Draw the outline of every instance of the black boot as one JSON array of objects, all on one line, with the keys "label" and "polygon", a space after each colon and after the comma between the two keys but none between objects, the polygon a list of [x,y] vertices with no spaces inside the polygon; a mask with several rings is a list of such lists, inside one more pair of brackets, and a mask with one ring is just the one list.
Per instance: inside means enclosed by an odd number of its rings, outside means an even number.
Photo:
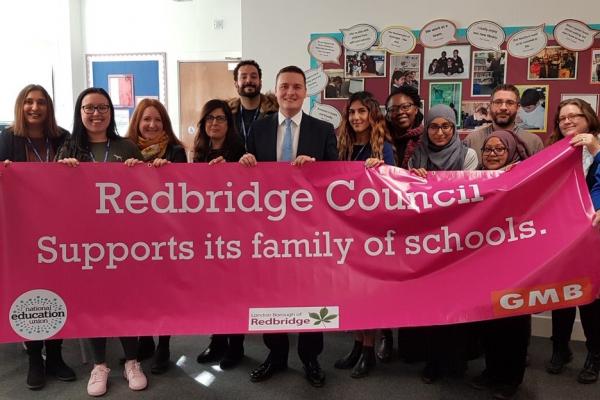
[{"label": "black boot", "polygon": [[354,367],[358,361],[361,356],[363,346],[361,341],[355,341],[352,350],[343,357],[335,362],[334,367],[338,369],[349,369]]},{"label": "black boot", "polygon": [[197,360],[198,363],[207,363],[219,361],[223,358],[228,345],[226,335],[211,335],[211,341],[207,348],[203,352],[198,355]]},{"label": "black boot", "polygon": [[382,336],[377,351],[377,358],[382,362],[386,363],[390,361],[392,357],[393,347],[393,333],[391,329],[381,329]]},{"label": "black boot", "polygon": [[546,365],[546,371],[551,374],[558,374],[563,371],[564,366],[572,360],[573,356],[568,344],[560,343],[553,343],[553,352],[550,361]]},{"label": "black boot", "polygon": [[42,349],[42,342],[36,342],[26,342],[27,353],[29,360],[29,366],[26,384],[29,389],[36,390],[43,388],[45,386],[46,380],[44,362],[41,351]]},{"label": "black boot", "polygon": [[600,368],[600,353],[594,353],[588,352],[585,363],[583,368],[578,375],[577,380],[580,383],[587,384],[596,382],[598,379]]},{"label": "black boot", "polygon": [[170,351],[168,342],[165,344],[159,343],[154,356],[153,362],[151,366],[151,374],[161,374],[165,373],[168,369],[170,365]]},{"label": "black boot", "polygon": [[155,351],[155,344],[152,336],[145,336],[143,337],[139,337],[138,344],[138,354],[137,361],[142,361],[150,358],[154,355]]},{"label": "black boot", "polygon": [[370,346],[364,346],[360,357],[357,363],[353,369],[351,375],[352,378],[360,378],[364,377],[368,375],[371,368],[375,365],[376,361],[375,355],[374,348]]},{"label": "black boot", "polygon": [[74,371],[65,363],[62,357],[62,340],[45,340],[46,350],[46,363],[45,370],[47,375],[52,375],[62,381],[74,381],[76,378]]}]

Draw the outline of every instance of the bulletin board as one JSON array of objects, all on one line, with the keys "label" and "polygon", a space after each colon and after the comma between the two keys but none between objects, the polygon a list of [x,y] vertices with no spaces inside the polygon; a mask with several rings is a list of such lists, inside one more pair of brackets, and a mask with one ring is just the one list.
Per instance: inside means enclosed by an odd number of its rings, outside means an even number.
[{"label": "bulletin board", "polygon": [[144,98],[158,99],[167,108],[166,83],[166,53],[142,53],[138,54],[86,54],[86,70],[88,87],[97,87],[105,89],[110,95],[115,108],[115,120],[117,124],[117,130],[122,134],[127,131],[128,124],[136,105]]},{"label": "bulletin board", "polygon": [[[449,20],[433,20],[417,31],[397,25],[380,30],[366,23],[342,29],[336,33],[311,33],[308,49],[311,69],[307,73],[312,115],[336,124],[341,118],[348,97],[351,93],[362,90],[370,91],[382,105],[393,88],[394,78],[403,75],[418,90],[423,102],[423,112],[436,103],[452,101],[459,118],[459,127],[463,128],[474,110],[480,107],[489,107],[490,93],[500,83],[516,84],[522,95],[529,89],[527,97],[537,99],[536,121],[522,127],[538,134],[546,144],[552,132],[555,111],[560,101],[567,97],[580,97],[595,101],[600,91],[600,36],[596,37],[600,24],[591,24],[569,19],[554,26],[542,25],[535,27],[502,27],[491,21],[476,21],[467,28],[458,28]],[[438,65],[441,59],[444,65],[455,52],[462,60],[445,70]],[[597,102],[591,105],[599,112]],[[528,114],[522,120],[527,122]]]}]

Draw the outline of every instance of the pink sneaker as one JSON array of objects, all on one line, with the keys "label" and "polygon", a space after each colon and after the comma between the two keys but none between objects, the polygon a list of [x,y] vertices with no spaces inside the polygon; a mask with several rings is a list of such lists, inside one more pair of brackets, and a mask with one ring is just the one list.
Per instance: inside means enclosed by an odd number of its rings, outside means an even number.
[{"label": "pink sneaker", "polygon": [[125,362],[123,377],[128,381],[130,390],[144,390],[147,386],[147,379],[141,368],[140,363],[135,360],[129,360]]},{"label": "pink sneaker", "polygon": [[91,373],[90,378],[88,382],[87,389],[88,395],[96,397],[101,396],[105,394],[107,390],[107,382],[110,369],[103,365],[95,365]]}]

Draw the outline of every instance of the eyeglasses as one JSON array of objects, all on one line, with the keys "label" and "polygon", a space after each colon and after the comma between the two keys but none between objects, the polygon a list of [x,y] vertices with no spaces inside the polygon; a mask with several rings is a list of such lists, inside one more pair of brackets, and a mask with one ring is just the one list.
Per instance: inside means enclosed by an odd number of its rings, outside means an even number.
[{"label": "eyeglasses", "polygon": [[516,107],[518,103],[517,101],[511,100],[506,100],[496,99],[491,102],[494,106],[499,107],[500,107],[504,104],[508,107]]},{"label": "eyeglasses", "polygon": [[391,106],[387,108],[387,112],[391,114],[395,114],[401,111],[406,112],[410,110],[414,105],[413,103],[403,103],[403,104]]},{"label": "eyeglasses", "polygon": [[483,149],[483,154],[486,155],[493,153],[498,156],[500,156],[504,154],[507,150],[505,147],[499,147],[495,148],[491,147],[486,147],[484,148]]},{"label": "eyeglasses", "polygon": [[110,110],[110,106],[106,104],[94,105],[88,104],[90,105],[85,105],[81,107],[85,114],[93,114],[96,110],[100,113],[103,114],[109,111]]},{"label": "eyeglasses", "polygon": [[570,114],[569,114],[558,117],[558,120],[559,124],[565,123],[568,120],[572,121],[577,118],[584,117],[585,117],[585,115],[581,113],[572,113]]},{"label": "eyeglasses", "polygon": [[441,129],[442,131],[447,133],[448,132],[452,130],[453,126],[453,125],[449,123],[445,123],[440,125],[438,124],[433,123],[429,125],[428,130],[432,132],[437,132]]},{"label": "eyeglasses", "polygon": [[219,123],[223,123],[227,121],[227,117],[223,115],[219,115],[215,116],[211,115],[207,115],[205,118],[206,123],[212,123],[216,122]]}]

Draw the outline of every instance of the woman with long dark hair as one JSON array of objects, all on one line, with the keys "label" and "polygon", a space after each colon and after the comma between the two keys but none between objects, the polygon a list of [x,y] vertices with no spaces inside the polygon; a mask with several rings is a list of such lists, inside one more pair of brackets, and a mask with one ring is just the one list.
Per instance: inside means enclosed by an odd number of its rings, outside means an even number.
[{"label": "woman with long dark hair", "polygon": [[[75,106],[72,137],[66,141],[59,151],[58,156],[59,162],[74,167],[81,162],[123,162],[131,158],[142,159],[142,155],[135,144],[129,140],[121,137],[117,134],[114,116],[114,107],[109,95],[103,88],[89,88],[81,92],[76,101]],[[94,366],[87,387],[88,395],[93,396],[101,396],[106,393],[108,376],[110,371],[106,363],[106,346],[107,338],[95,338],[90,340],[93,352]],[[138,353],[138,339],[134,337],[120,337],[125,354],[125,365],[123,374],[131,390],[144,390],[147,385],[147,380],[137,359]]]},{"label": "woman with long dark hair", "polygon": [[[352,94],[347,103],[343,120],[338,133],[338,152],[339,160],[346,161],[363,161],[367,167],[375,167],[384,163],[391,165],[395,164],[393,148],[386,122],[377,102],[371,93],[362,91]],[[350,352],[335,362],[334,367],[340,369],[352,369],[351,377],[356,378],[366,377],[376,362],[374,347],[375,337],[375,331],[371,330],[354,332],[354,345]]]},{"label": "woman with long dark hair", "polygon": [[[4,160],[6,167],[12,162],[50,162],[54,161],[58,149],[69,135],[67,131],[58,126],[55,117],[53,102],[47,91],[40,85],[30,84],[21,90],[16,99],[14,111],[14,123],[0,133],[0,160]],[[24,342],[29,359],[29,368],[27,378],[27,387],[33,390],[44,388],[47,374],[56,376],[61,381],[71,381],[76,379],[75,372],[62,360],[62,339],[35,341]],[[42,348],[46,346],[46,358],[45,363],[42,355]]]},{"label": "woman with long dark hair", "polygon": [[[207,102],[202,109],[194,144],[194,152],[193,161],[212,165],[227,162],[237,162],[245,152],[244,145],[236,131],[233,117],[227,102],[217,99],[212,99]],[[220,362],[220,369],[231,369],[240,363],[244,355],[244,335],[239,334],[211,335],[210,343],[206,349],[197,356],[198,363]]]}]

